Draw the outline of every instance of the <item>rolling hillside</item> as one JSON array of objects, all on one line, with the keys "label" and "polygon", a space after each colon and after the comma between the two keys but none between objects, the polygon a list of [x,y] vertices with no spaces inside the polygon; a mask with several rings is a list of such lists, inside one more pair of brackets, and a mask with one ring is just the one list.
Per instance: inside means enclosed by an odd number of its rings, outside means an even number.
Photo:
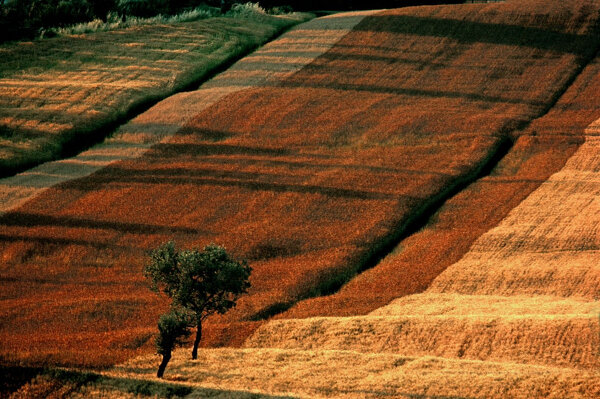
[{"label": "rolling hillside", "polygon": [[148,292],[140,273],[146,251],[171,238],[184,248],[219,242],[253,265],[252,290],[229,315],[208,320],[205,344],[243,347],[202,350],[197,362],[188,359],[186,351],[177,352],[167,372],[170,383],[153,379],[158,357],[146,354],[126,361],[72,392],[83,397],[128,396],[137,392],[114,388],[123,380],[182,386],[191,397],[246,397],[250,395],[305,397],[596,397],[600,394],[599,349],[600,345],[600,291],[598,174],[600,6],[592,1],[530,1],[426,7],[332,15],[302,24],[203,85],[200,90],[171,97],[122,127],[112,139],[84,154],[0,182],[0,193],[6,200],[0,220],[1,277],[6,288],[1,297],[0,355],[9,362],[90,366],[111,365],[149,350],[156,317],[165,304]]},{"label": "rolling hillside", "polygon": [[50,160],[63,158],[76,153],[103,139],[116,127],[159,100],[182,90],[196,86],[210,77],[211,73],[249,52],[291,26],[309,19],[313,15],[296,13],[276,17],[256,12],[250,15],[185,22],[137,25],[110,31],[78,34],[28,42],[4,43],[0,45],[0,55],[4,58],[0,68],[0,177],[6,177]]},{"label": "rolling hillside", "polygon": [[[172,378],[193,389],[213,389],[226,395],[239,390],[291,397],[333,397],[356,398],[384,397],[555,398],[594,398],[600,395],[600,320],[600,278],[597,227],[600,222],[598,135],[599,119],[584,129],[584,142],[560,170],[542,183],[495,227],[479,237],[463,257],[440,274],[424,293],[402,297],[364,316],[274,320],[261,327],[245,343],[245,349],[205,349],[197,361],[191,361],[187,350],[180,350],[172,367]],[[531,125],[552,127],[552,134],[571,131],[573,119],[564,117],[574,110],[598,108],[597,88],[600,66],[596,61],[587,67],[553,110]],[[156,359],[147,356],[131,360],[107,374],[114,377],[152,380]],[[96,386],[97,392],[112,392],[101,384]],[[440,209],[440,214],[453,211],[449,204]],[[434,221],[419,235],[436,228]]]}]

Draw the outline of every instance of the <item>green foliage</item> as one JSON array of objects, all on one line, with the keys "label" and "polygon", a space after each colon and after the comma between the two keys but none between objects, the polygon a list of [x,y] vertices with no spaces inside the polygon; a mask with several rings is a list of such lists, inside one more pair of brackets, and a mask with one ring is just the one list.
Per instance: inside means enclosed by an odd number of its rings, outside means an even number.
[{"label": "green foliage", "polygon": [[179,278],[178,261],[179,255],[175,247],[174,242],[170,241],[150,253],[151,263],[146,266],[144,270],[144,276],[151,280],[151,289],[156,292],[163,291],[168,297],[172,298],[176,295],[179,283]]},{"label": "green foliage", "polygon": [[0,41],[34,37],[51,27],[58,27],[76,24],[96,18],[105,19],[109,10],[115,7],[115,0],[14,0],[0,5],[0,27],[4,34],[0,37]]},{"label": "green foliage", "polygon": [[182,345],[187,337],[191,334],[190,328],[194,324],[190,313],[183,309],[171,309],[171,311],[160,316],[158,324],[159,334],[156,338],[155,344],[156,344],[157,353],[161,355],[170,354],[174,347]]},{"label": "green foliage", "polygon": [[[186,13],[194,10],[193,15],[184,15],[183,20],[194,20],[206,16],[208,8],[204,1],[198,0],[14,0],[10,1],[0,0],[0,41],[39,37],[47,37],[56,34],[59,29],[80,24],[87,24],[85,28],[80,27],[75,30],[94,31],[93,26],[104,28],[98,30],[107,30],[106,26],[115,25],[115,21],[108,21],[110,14],[118,15],[120,21],[124,22],[131,18],[135,19],[162,16],[172,16],[176,14]],[[212,9],[209,16],[213,16],[218,13]],[[166,22],[161,19],[153,22]]]},{"label": "green foliage", "polygon": [[118,14],[113,12],[109,12],[104,20],[98,18],[91,21],[60,28],[52,28],[50,32],[55,35],[59,35],[82,34],[96,32],[108,31],[127,28],[133,26],[139,26],[157,24],[172,24],[184,22],[188,22],[220,16],[221,15],[219,9],[213,7],[202,6],[174,15],[158,15],[146,18],[140,17],[129,17],[124,19]]},{"label": "green foliage", "polygon": [[238,261],[229,256],[223,247],[212,244],[205,247],[203,251],[193,250],[178,250],[173,242],[168,242],[150,253],[151,262],[144,268],[144,274],[151,282],[151,288],[157,292],[162,292],[172,299],[174,306],[188,309],[194,313],[198,322],[214,313],[224,313],[229,309],[235,306],[237,300],[241,294],[246,293],[250,285],[248,280],[252,270],[245,261]]},{"label": "green foliage", "polygon": [[169,0],[118,0],[117,7],[118,12],[124,15],[140,17],[150,17],[159,14],[167,13],[169,10]]},{"label": "green foliage", "polygon": [[189,335],[189,329],[193,324],[197,327],[192,354],[193,359],[197,358],[198,347],[202,333],[202,321],[211,314],[225,312],[236,305],[237,299],[250,288],[249,277],[252,270],[245,261],[238,261],[230,257],[223,247],[212,244],[205,247],[203,251],[193,250],[177,250],[173,242],[168,242],[150,253],[151,262],[144,268],[144,276],[150,280],[152,289],[157,292],[162,292],[172,299],[172,312],[162,316],[159,322],[159,335],[156,342],[157,352],[164,357],[156,375],[161,379],[171,356],[171,349]]},{"label": "green foliage", "polygon": [[267,14],[266,10],[259,5],[259,3],[245,2],[247,3],[236,3],[231,5],[230,9],[227,13],[228,16],[247,18],[251,18],[250,19],[266,15]]}]

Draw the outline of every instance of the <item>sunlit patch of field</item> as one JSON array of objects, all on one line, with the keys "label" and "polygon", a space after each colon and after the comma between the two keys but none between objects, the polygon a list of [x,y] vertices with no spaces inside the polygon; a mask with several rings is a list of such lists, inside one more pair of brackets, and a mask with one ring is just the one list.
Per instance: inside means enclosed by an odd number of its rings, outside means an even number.
[{"label": "sunlit patch of field", "polygon": [[200,80],[218,66],[263,43],[279,31],[308,18],[304,13],[256,19],[232,18],[220,18],[167,25],[147,25],[112,31],[26,42],[11,43],[0,46],[0,54],[4,60],[0,67],[0,175],[5,176],[28,167],[60,156],[66,150],[99,140],[110,132],[98,133],[126,117],[137,107],[163,98]]},{"label": "sunlit patch of field", "polygon": [[[364,353],[345,350],[241,349],[222,348],[201,351],[197,360],[191,361],[188,351],[180,350],[175,352],[166,381],[197,389],[233,390],[265,395],[268,399],[271,395],[283,395],[294,398],[376,398],[380,397],[413,398],[451,397],[456,398],[566,398],[593,398],[600,393],[600,373],[596,370],[576,370],[569,368],[529,365],[507,362],[490,362],[450,359],[431,356],[413,357],[390,353]],[[113,378],[139,379],[150,382],[159,381],[154,376],[157,356],[148,356],[134,359],[104,374]],[[109,385],[104,386],[100,383],[84,393],[96,392],[96,397],[121,397],[120,393]],[[192,392],[189,397],[195,397]]]},{"label": "sunlit patch of field", "polygon": [[599,367],[600,327],[599,319],[600,303],[552,297],[530,297],[464,296],[453,294],[422,294],[403,298],[367,316],[343,317],[326,317],[272,321],[261,327],[245,342],[245,346],[252,348],[267,347],[304,350],[333,349],[353,350],[366,353],[375,352],[396,353],[408,356],[433,356],[522,363],[593,369]]},{"label": "sunlit patch of field", "polygon": [[457,292],[467,294],[532,295],[580,296],[592,300],[600,300],[600,238],[598,234],[600,219],[600,137],[590,135],[561,171],[553,175],[507,216],[499,226],[482,236],[464,257],[436,279],[430,288],[431,292]]}]

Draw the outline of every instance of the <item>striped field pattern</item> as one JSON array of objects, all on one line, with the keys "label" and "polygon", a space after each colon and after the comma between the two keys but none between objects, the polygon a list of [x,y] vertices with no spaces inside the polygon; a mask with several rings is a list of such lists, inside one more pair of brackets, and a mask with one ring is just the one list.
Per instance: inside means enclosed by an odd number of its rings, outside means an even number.
[{"label": "striped field pattern", "polygon": [[[205,349],[197,361],[190,360],[187,351],[179,351],[173,365],[173,377],[194,387],[222,390],[224,397],[231,392],[248,390],[289,397],[333,397],[356,398],[384,397],[573,398],[596,398],[600,393],[600,276],[597,226],[600,222],[600,169],[598,120],[585,130],[585,141],[560,171],[554,174],[508,214],[497,227],[482,235],[462,258],[438,276],[424,293],[401,298],[364,316],[346,317],[322,317],[271,321],[257,330],[245,344],[245,349]],[[117,368],[108,375],[133,378],[151,378],[155,361],[149,357],[139,357]],[[594,63],[582,74],[600,77],[600,68]],[[99,387],[96,393],[110,392]]]},{"label": "striped field pattern", "polygon": [[104,32],[24,42],[7,43],[0,45],[0,55],[3,59],[0,69],[0,177],[5,177],[42,162],[58,158],[66,151],[84,147],[106,136],[114,126],[136,110],[208,78],[211,71],[260,45],[284,29],[309,18],[308,14],[295,13],[284,16],[271,16],[263,15],[253,18],[217,18],[183,23],[143,25]]},{"label": "striped field pattern", "polygon": [[[600,200],[600,114],[599,5],[592,1],[514,1],[498,3],[410,8],[334,15],[302,24],[193,92],[171,97],[121,128],[117,135],[92,151],[113,147],[122,153],[97,169],[65,176],[61,183],[39,191],[26,184],[27,173],[5,181],[1,192],[11,203],[0,218],[0,252],[5,289],[0,306],[5,323],[0,328],[0,354],[11,361],[97,366],[124,360],[135,353],[148,352],[156,316],[165,304],[148,293],[140,275],[145,251],[170,238],[186,248],[216,241],[252,263],[252,288],[232,313],[207,321],[205,344],[231,347],[201,350],[198,360],[190,361],[187,349],[176,352],[166,372],[168,382],[191,388],[195,397],[331,397],[592,398],[600,396]],[[121,379],[164,384],[153,377],[158,357],[144,353],[102,373],[105,379],[77,390],[79,397],[128,397],[113,384]]]},{"label": "striped field pattern", "polygon": [[[33,358],[37,362],[73,362],[85,365],[105,365],[130,356],[141,344],[151,348],[150,338],[161,306],[140,280],[146,250],[178,233],[195,236],[199,230],[195,228],[160,226],[153,211],[145,215],[150,223],[122,223],[130,216],[140,213],[145,206],[133,212],[126,210],[111,222],[89,219],[90,205],[76,205],[85,216],[65,217],[50,211],[55,205],[66,204],[65,184],[92,174],[115,162],[140,157],[158,142],[167,141],[195,115],[230,94],[253,85],[240,86],[235,76],[229,79],[219,76],[216,80],[196,91],[178,94],[163,101],[120,128],[113,137],[73,158],[47,163],[13,177],[0,180],[0,211],[4,220],[0,235],[4,244],[1,257],[3,289],[1,309],[3,320],[13,320],[0,326],[3,356]],[[295,45],[315,57],[329,49],[370,11],[329,17],[306,23],[233,66],[230,71],[255,69],[255,59],[287,51]],[[282,79],[302,68],[311,58],[297,58],[280,57],[279,63],[256,71],[253,84],[265,84]],[[132,233],[153,241],[140,247],[132,242],[124,245],[114,241],[110,244],[104,240],[115,240],[114,232],[127,241]],[[22,204],[34,204],[42,199],[49,219],[36,212],[30,215]],[[28,330],[31,334],[26,347],[22,346]],[[72,231],[65,236],[57,231],[65,228]],[[21,275],[22,267],[29,271],[27,278]],[[135,320],[129,317],[141,310]],[[115,256],[120,257],[120,264],[115,264]],[[112,338],[106,337],[106,331],[111,331]],[[49,260],[57,254],[61,259]],[[23,228],[30,231],[23,236]]]}]

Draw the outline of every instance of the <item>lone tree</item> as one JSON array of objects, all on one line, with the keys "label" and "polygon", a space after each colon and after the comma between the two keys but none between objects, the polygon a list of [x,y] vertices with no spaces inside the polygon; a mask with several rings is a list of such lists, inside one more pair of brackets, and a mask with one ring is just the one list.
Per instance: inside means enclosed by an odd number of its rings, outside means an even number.
[{"label": "lone tree", "polygon": [[186,309],[192,313],[197,330],[192,353],[192,359],[196,359],[198,346],[202,336],[202,322],[209,316],[215,313],[222,314],[236,305],[237,300],[241,294],[246,293],[250,286],[249,279],[251,269],[244,260],[238,261],[229,256],[223,247],[212,244],[205,247],[203,251],[193,250],[178,250],[173,242],[168,242],[150,253],[151,261],[144,269],[144,275],[151,280],[151,288],[155,291],[164,293],[173,300],[173,307]]},{"label": "lone tree", "polygon": [[163,356],[157,372],[157,378],[162,378],[167,365],[171,358],[172,352],[175,346],[182,345],[184,341],[191,333],[190,328],[192,325],[191,317],[187,311],[180,309],[172,309],[167,313],[161,315],[158,324],[159,334],[156,338],[156,343],[157,353]]}]

